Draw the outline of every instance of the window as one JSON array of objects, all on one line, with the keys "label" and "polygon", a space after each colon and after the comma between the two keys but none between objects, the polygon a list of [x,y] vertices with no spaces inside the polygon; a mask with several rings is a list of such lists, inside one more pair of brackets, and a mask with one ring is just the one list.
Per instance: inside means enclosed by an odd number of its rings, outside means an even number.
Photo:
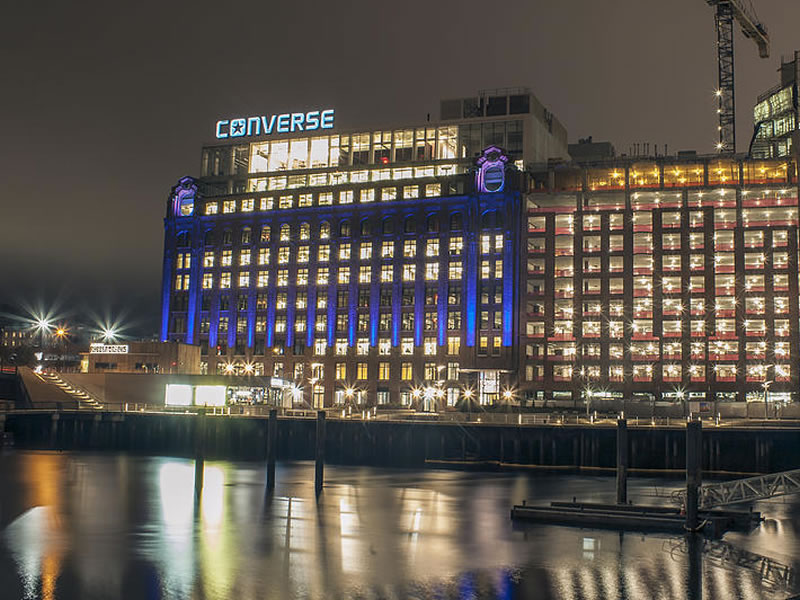
[{"label": "window", "polygon": [[371,279],[371,267],[368,265],[361,265],[359,268],[359,283],[369,283]]},{"label": "window", "polygon": [[375,201],[375,191],[374,187],[369,189],[362,189],[360,192],[360,202],[364,203],[371,202]]},{"label": "window", "polygon": [[393,258],[394,254],[394,242],[390,241],[383,241],[381,248],[381,258]]},{"label": "window", "polygon": [[414,281],[416,274],[416,265],[408,263],[403,264],[403,281]]},{"label": "window", "polygon": [[425,268],[425,279],[430,281],[433,280],[437,280],[439,275],[439,262],[433,262],[431,263],[426,263]]},{"label": "window", "polygon": [[342,356],[346,355],[348,346],[347,339],[337,338],[335,341],[335,347],[334,351],[336,356]]},{"label": "window", "polygon": [[282,242],[286,241],[290,241],[291,232],[289,224],[284,224],[280,226],[280,231],[279,240]]},{"label": "window", "polygon": [[392,282],[393,278],[393,265],[389,264],[381,265],[381,282]]},{"label": "window", "polygon": [[401,338],[401,355],[412,355],[414,346],[412,338]]},{"label": "window", "polygon": [[290,248],[287,246],[283,246],[278,249],[278,264],[288,264],[290,257]]},{"label": "window", "polygon": [[403,362],[401,365],[401,380],[406,381],[411,381],[413,378],[413,366],[411,362]]},{"label": "window", "polygon": [[224,272],[221,274],[220,285],[220,289],[229,289],[231,286],[231,272]]},{"label": "window", "polygon": [[364,261],[372,259],[372,244],[369,242],[363,242],[360,247],[360,260]]},{"label": "window", "polygon": [[391,341],[388,339],[380,339],[378,345],[378,354],[382,356],[388,356],[391,351]]},{"label": "window", "polygon": [[363,356],[368,355],[369,351],[369,340],[365,338],[358,338],[356,342],[356,355]]},{"label": "window", "polygon": [[436,338],[434,337],[425,337],[423,341],[423,347],[424,355],[428,356],[432,356],[436,354],[437,349]]},{"label": "window", "polygon": [[339,260],[345,261],[350,260],[351,252],[351,247],[349,243],[341,243],[339,250]]},{"label": "window", "polygon": [[404,258],[414,258],[416,255],[416,239],[404,240]]},{"label": "window", "polygon": [[378,379],[382,381],[388,381],[390,378],[390,362],[380,362],[378,366]]},{"label": "window", "polygon": [[451,336],[447,338],[447,355],[458,355],[460,352],[460,344],[461,338],[458,336]]},{"label": "window", "polygon": [[338,284],[349,284],[350,280],[350,269],[345,266],[339,270],[338,275]]},{"label": "window", "polygon": [[288,269],[278,269],[277,274],[277,280],[276,284],[279,286],[288,286]]},{"label": "window", "polygon": [[202,286],[203,289],[212,289],[213,287],[213,274],[209,273],[204,273],[203,277]]},{"label": "window", "polygon": [[428,239],[426,242],[426,257],[439,257],[439,239]]},{"label": "window", "polygon": [[386,187],[381,189],[381,200],[386,201],[395,200],[397,197],[397,187]]},{"label": "window", "polygon": [[314,354],[318,356],[325,356],[327,347],[327,342],[324,338],[322,339],[316,339],[314,345]]}]

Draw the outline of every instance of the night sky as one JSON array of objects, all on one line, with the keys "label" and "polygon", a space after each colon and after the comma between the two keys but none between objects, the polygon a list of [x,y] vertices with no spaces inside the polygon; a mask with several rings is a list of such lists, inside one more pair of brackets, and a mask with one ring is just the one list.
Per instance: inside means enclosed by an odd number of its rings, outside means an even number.
[{"label": "night sky", "polygon": [[[147,334],[157,331],[165,201],[170,188],[182,174],[199,175],[201,145],[212,140],[215,120],[229,116],[336,108],[336,128],[413,125],[437,116],[439,98],[466,96],[485,88],[528,86],[567,128],[570,142],[589,135],[612,143],[624,154],[635,141],[712,153],[717,134],[713,91],[717,83],[716,43],[712,8],[703,0],[587,0],[498,2],[409,0],[401,2],[171,2],[103,3],[92,1],[54,3],[15,2],[5,7],[0,31],[0,303],[59,304],[62,312],[87,320],[89,313],[126,312],[132,333]],[[780,57],[800,48],[800,4],[795,0],[753,0],[772,38],[772,58],[759,60],[755,45],[736,31],[737,150],[745,152],[752,130],[752,108],[757,94],[777,83]]]}]

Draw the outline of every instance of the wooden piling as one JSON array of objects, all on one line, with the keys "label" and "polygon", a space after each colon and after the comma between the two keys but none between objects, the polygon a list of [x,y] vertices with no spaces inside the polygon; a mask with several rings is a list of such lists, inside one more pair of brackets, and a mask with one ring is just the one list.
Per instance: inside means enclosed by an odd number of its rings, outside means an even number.
[{"label": "wooden piling", "polygon": [[277,449],[277,409],[270,409],[269,416],[267,434],[267,490],[273,490],[275,487],[275,469]]},{"label": "wooden piling", "polygon": [[316,425],[316,433],[315,472],[315,491],[318,496],[321,493],[323,485],[324,471],[325,442],[326,436],[326,413],[323,411],[318,411]]},{"label": "wooden piling", "polygon": [[702,447],[702,422],[693,420],[687,423],[686,432],[686,499],[685,514],[686,520],[685,525],[688,530],[693,531],[698,527],[698,496],[702,478],[701,473]]},{"label": "wooden piling", "polygon": [[200,497],[202,493],[204,470],[204,458],[206,430],[205,415],[204,411],[198,414],[195,421],[195,469],[194,478],[195,494],[196,498]]},{"label": "wooden piling", "polygon": [[628,454],[628,437],[627,422],[625,418],[618,418],[617,425],[616,455],[617,459],[616,464],[616,499],[618,504],[627,504],[627,476],[629,459]]}]

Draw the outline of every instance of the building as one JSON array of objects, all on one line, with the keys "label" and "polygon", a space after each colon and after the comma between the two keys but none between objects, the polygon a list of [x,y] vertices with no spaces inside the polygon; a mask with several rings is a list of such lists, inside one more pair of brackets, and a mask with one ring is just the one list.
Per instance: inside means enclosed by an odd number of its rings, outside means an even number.
[{"label": "building", "polygon": [[0,324],[0,346],[8,348],[18,348],[24,346],[33,346],[37,344],[38,340],[29,326],[23,326],[8,324],[4,325]]},{"label": "building", "polygon": [[467,397],[484,405],[504,401],[562,401],[575,405],[590,398],[636,398],[654,401],[712,400],[794,399],[798,373],[797,178],[793,159],[757,160],[698,156],[609,158],[588,165],[569,161],[563,127],[526,91],[442,102],[441,122],[388,131],[334,133],[333,110],[220,120],[214,129],[218,142],[203,149],[200,178],[183,177],[169,196],[165,226],[162,339],[200,345],[203,373],[266,376],[291,380],[296,403],[316,407],[350,403],[413,406],[429,409],[460,405]]},{"label": "building", "polygon": [[181,343],[138,342],[113,343],[115,344],[96,342],[90,344],[88,353],[81,353],[81,372],[90,374],[103,373],[138,373],[191,375],[200,373],[200,346]]},{"label": "building", "polygon": [[791,60],[782,59],[779,71],[780,83],[760,95],[754,108],[754,135],[750,146],[751,155],[758,158],[784,157],[793,154],[797,155],[800,148],[800,118],[798,100],[798,82],[800,78],[800,51],[795,51]]},{"label": "building", "polygon": [[654,401],[704,400],[721,401],[770,400],[795,401],[798,387],[798,192],[796,163],[789,159],[758,160],[684,155],[680,157],[616,159],[597,166],[553,165],[547,171],[532,173],[531,192],[525,197],[526,226],[523,258],[522,343],[519,386],[523,396],[533,400],[564,400],[574,404],[591,399],[636,399]]},{"label": "building", "polygon": [[162,339],[201,345],[207,373],[264,374],[290,379],[303,389],[303,403],[319,407],[354,400],[407,406],[427,391],[426,404],[456,404],[463,377],[472,380],[479,401],[490,402],[499,397],[502,377],[515,369],[519,326],[517,318],[521,199],[520,167],[566,156],[566,132],[529,91],[517,89],[478,94],[474,99],[444,101],[442,121],[403,129],[334,133],[333,110],[220,120],[214,129],[218,143],[203,149],[200,178],[183,178],[170,195],[166,221]]}]

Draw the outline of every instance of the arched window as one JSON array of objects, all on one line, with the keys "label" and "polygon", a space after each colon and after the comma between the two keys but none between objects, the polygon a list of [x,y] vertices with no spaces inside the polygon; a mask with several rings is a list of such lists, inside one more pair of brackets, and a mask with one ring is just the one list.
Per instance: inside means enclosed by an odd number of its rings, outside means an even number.
[{"label": "arched window", "polygon": [[319,230],[319,235],[320,239],[330,239],[330,223],[324,221],[320,223]]},{"label": "arched window", "polygon": [[280,242],[289,241],[291,232],[289,224],[283,224],[280,228]]},{"label": "arched window", "polygon": [[300,240],[308,240],[310,237],[310,227],[308,223],[305,222],[300,224],[299,234]]},{"label": "arched window", "polygon": [[213,246],[214,244],[214,236],[213,231],[209,230],[205,232],[204,237],[204,245],[207,246]]},{"label": "arched window", "polygon": [[222,244],[225,245],[231,245],[232,243],[232,231],[228,229],[223,232],[222,239]]},{"label": "arched window", "polygon": [[364,219],[366,220],[361,221],[360,226],[360,235],[363,236],[369,236],[371,232],[371,229],[369,220]]},{"label": "arched window", "polygon": [[461,213],[452,213],[450,216],[450,230],[455,231],[460,231],[463,227],[463,221]]},{"label": "arched window", "polygon": [[493,213],[492,211],[487,211],[482,214],[481,219],[481,229],[487,229],[494,228],[494,224]]},{"label": "arched window", "polygon": [[407,217],[404,223],[404,233],[415,233],[416,229],[415,221],[413,217]]},{"label": "arched window", "polygon": [[426,228],[427,226],[427,232],[432,233],[439,231],[439,219],[437,215],[429,215],[427,219]]},{"label": "arched window", "polygon": [[177,239],[177,247],[187,247],[191,245],[191,233],[187,231],[183,231],[178,234]]},{"label": "arched window", "polygon": [[268,225],[263,225],[261,229],[260,238],[260,243],[263,244],[269,243],[271,238],[271,227]]},{"label": "arched window", "polygon": [[394,233],[394,221],[390,218],[388,218],[383,221],[382,226],[382,232],[385,234],[390,234]]},{"label": "arched window", "polygon": [[241,236],[241,245],[249,245],[252,240],[252,231],[250,227],[246,227],[242,229]]},{"label": "arched window", "polygon": [[351,232],[350,231],[350,225],[349,221],[345,220],[340,223],[339,230],[339,237],[349,237]]}]

